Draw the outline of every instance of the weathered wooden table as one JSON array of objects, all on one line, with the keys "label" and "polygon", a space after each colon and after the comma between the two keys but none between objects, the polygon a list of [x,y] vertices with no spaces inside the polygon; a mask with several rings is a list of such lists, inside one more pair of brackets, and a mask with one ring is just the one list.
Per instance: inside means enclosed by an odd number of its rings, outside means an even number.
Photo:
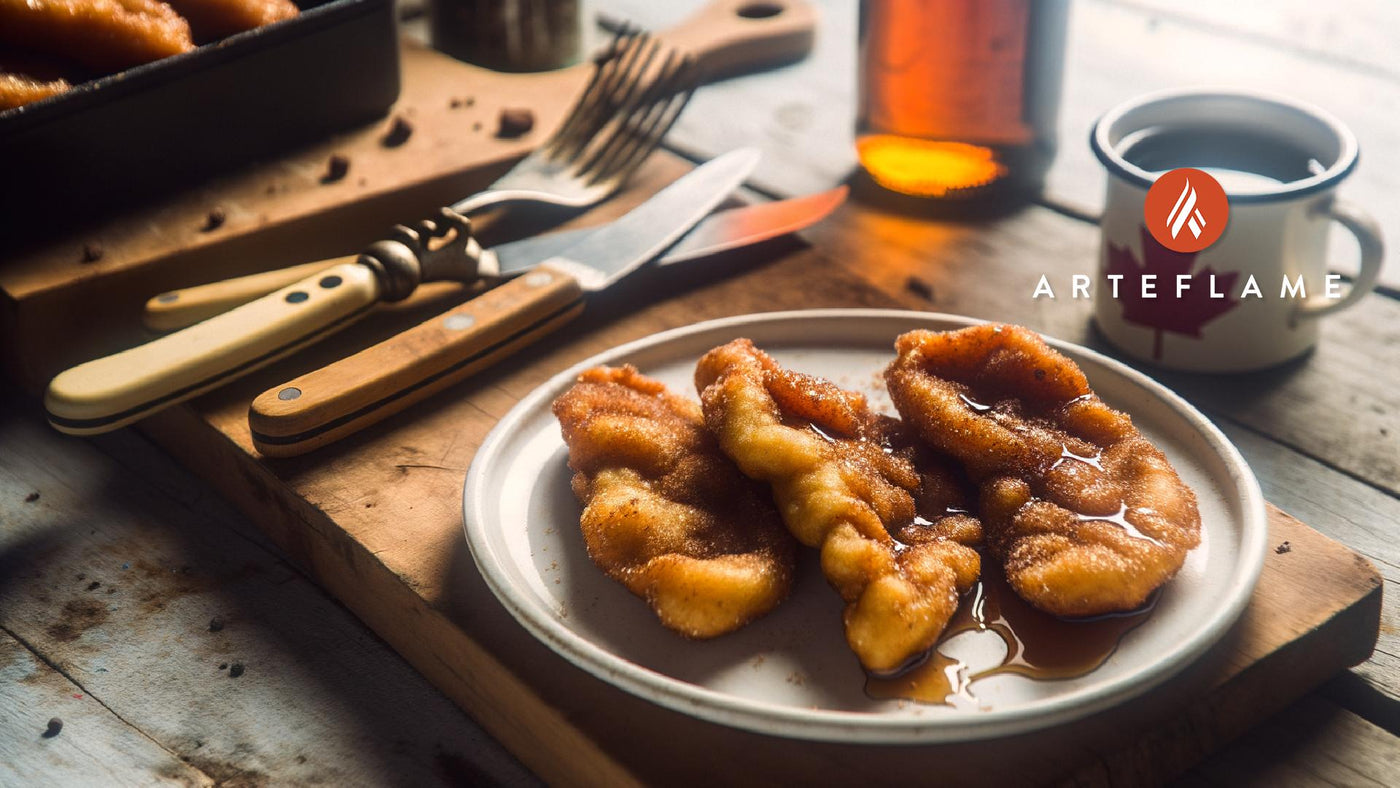
[{"label": "weathered wooden table", "polygon": [[[531,782],[527,771],[350,614],[318,589],[247,521],[140,436],[128,430],[96,441],[64,439],[46,428],[34,404],[11,392],[0,409],[0,784],[145,784],[166,780],[195,785]],[[1346,8],[1303,2],[1218,4],[1080,1],[1073,12],[1059,158],[1041,202],[1002,218],[961,221],[895,213],[855,202],[805,237],[815,248],[888,296],[909,306],[1021,322],[1057,336],[1098,346],[1087,325],[1088,303],[1031,301],[1036,278],[1092,270],[1101,175],[1084,144],[1094,115],[1120,100],[1154,88],[1205,81],[1268,88],[1319,102],[1356,127],[1364,163],[1344,192],[1369,206],[1400,240],[1400,217],[1391,209],[1400,166],[1400,9],[1379,0]],[[1318,353],[1266,374],[1220,377],[1158,374],[1215,419],[1251,462],[1270,501],[1368,557],[1391,583],[1400,573],[1400,340],[1400,268],[1391,262],[1381,292],[1326,324]],[[854,88],[853,3],[831,3],[814,58],[781,72],[738,79],[703,90],[667,142],[673,153],[696,160],[745,143],[762,145],[767,159],[751,185],[769,197],[824,188],[845,178],[852,164],[849,127]],[[1387,599],[1375,654],[1186,773],[1191,782],[1400,784],[1400,611]],[[661,28],[685,12],[635,0],[611,0],[603,6]],[[44,737],[52,717],[64,722],[56,735]]]}]

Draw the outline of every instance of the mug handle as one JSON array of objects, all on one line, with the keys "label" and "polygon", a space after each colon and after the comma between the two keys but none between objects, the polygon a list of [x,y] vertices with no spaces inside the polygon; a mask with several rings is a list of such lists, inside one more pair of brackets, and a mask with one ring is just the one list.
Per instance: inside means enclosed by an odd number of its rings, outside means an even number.
[{"label": "mug handle", "polygon": [[1332,300],[1315,296],[1306,300],[1296,308],[1295,317],[1304,318],[1315,318],[1334,313],[1353,305],[1374,288],[1379,276],[1384,253],[1384,247],[1381,228],[1372,217],[1354,204],[1340,200],[1334,200],[1328,203],[1317,206],[1312,211],[1325,215],[1348,229],[1358,241],[1361,257],[1358,275],[1351,285],[1346,295],[1340,299]]}]

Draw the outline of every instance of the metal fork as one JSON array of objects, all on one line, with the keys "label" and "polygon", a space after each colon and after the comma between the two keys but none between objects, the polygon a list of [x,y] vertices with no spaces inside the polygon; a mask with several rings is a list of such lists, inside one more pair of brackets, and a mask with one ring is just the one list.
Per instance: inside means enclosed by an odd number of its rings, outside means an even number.
[{"label": "metal fork", "polygon": [[[681,113],[700,79],[693,59],[661,44],[644,32],[629,27],[618,31],[607,48],[597,56],[590,81],[557,131],[542,145],[484,191],[474,194],[443,210],[429,224],[443,223],[443,231],[458,227],[470,233],[465,215],[507,202],[532,202],[584,209],[610,196],[650,155]],[[161,332],[185,327],[309,276],[337,262],[331,260],[260,273],[158,294],[147,302],[143,318],[148,327]],[[456,246],[444,245],[431,254],[450,255]]]},{"label": "metal fork", "polygon": [[607,49],[596,57],[592,78],[556,133],[545,143],[485,190],[453,204],[452,209],[463,215],[508,202],[528,201],[582,209],[603,200],[617,190],[653,151],[681,113],[698,83],[698,71],[693,58],[666,46],[644,32],[629,27],[618,31]]}]

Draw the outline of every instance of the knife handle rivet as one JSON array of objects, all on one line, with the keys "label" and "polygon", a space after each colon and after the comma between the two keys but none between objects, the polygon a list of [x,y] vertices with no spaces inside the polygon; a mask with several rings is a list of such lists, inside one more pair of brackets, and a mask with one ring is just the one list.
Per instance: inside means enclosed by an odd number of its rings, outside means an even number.
[{"label": "knife handle rivet", "polygon": [[157,297],[157,301],[160,303],[171,303],[177,301],[179,297],[179,294],[175,292],[168,292],[162,294]]},{"label": "knife handle rivet", "polygon": [[341,277],[336,275],[330,275],[322,278],[319,282],[319,286],[324,289],[331,289],[340,285],[343,281]]},{"label": "knife handle rivet", "polygon": [[286,302],[294,304],[301,303],[307,300],[309,296],[306,292],[297,290],[288,293],[285,298]]},{"label": "knife handle rivet", "polygon": [[552,277],[549,273],[537,271],[529,274],[524,277],[524,282],[527,286],[534,287],[540,287],[548,284],[552,281]]},{"label": "knife handle rivet", "polygon": [[279,391],[277,396],[279,400],[286,401],[297,399],[302,394],[301,390],[295,387],[288,387]]},{"label": "knife handle rivet", "polygon": [[477,322],[473,316],[464,314],[453,314],[445,318],[443,322],[444,327],[450,330],[458,331],[467,329],[471,327]]}]

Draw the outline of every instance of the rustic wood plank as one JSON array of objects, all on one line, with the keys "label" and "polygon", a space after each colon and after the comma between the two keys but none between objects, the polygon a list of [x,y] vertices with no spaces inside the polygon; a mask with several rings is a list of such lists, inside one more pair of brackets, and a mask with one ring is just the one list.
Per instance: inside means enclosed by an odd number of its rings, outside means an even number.
[{"label": "rustic wood plank", "polygon": [[[1400,522],[1400,500],[1343,475],[1252,431],[1222,420],[1219,425],[1245,457],[1260,480],[1266,498],[1310,524],[1323,533],[1366,555],[1375,565],[1388,586],[1400,585],[1400,552],[1394,544],[1394,525]],[[1393,701],[1400,701],[1400,598],[1389,593],[1383,598],[1382,621],[1376,649],[1371,658],[1352,671]],[[1357,706],[1336,692],[1331,697],[1364,717],[1372,716],[1370,709]]]},{"label": "rustic wood plank", "polygon": [[[172,502],[141,477],[158,476],[173,486],[207,489],[169,462],[146,457],[125,467],[86,444],[56,434],[10,396],[0,425],[0,575],[0,622],[82,686],[73,689],[90,700],[32,703],[0,723],[0,752],[10,739],[28,749],[50,715],[66,719],[56,747],[73,741],[84,749],[53,762],[54,771],[27,772],[51,784],[84,753],[107,760],[116,778],[133,768],[147,772],[135,785],[183,775],[241,784],[451,783],[475,779],[515,785],[533,781],[517,762],[389,649],[273,552],[226,527],[238,515],[207,496],[186,498],[196,509]],[[21,659],[0,659],[0,717],[12,706],[4,696],[28,691]],[[85,729],[94,696],[133,727]],[[172,767],[129,741],[135,736],[173,763]],[[33,678],[47,692],[67,679]],[[9,758],[0,757],[0,783],[10,783],[3,776]],[[14,766],[34,768],[27,753]],[[8,657],[13,650],[0,636],[0,648]]]},{"label": "rustic wood plank", "polygon": [[[1049,201],[1094,216],[1102,210],[1104,174],[1087,143],[1089,131],[1097,117],[1122,101],[1159,89],[1199,85],[1234,87],[1269,91],[1312,102],[1335,114],[1355,131],[1362,150],[1362,163],[1340,192],[1369,209],[1391,239],[1400,238],[1400,216],[1387,208],[1400,184],[1400,126],[1395,120],[1400,101],[1400,81],[1391,76],[1296,54],[1271,42],[1247,39],[1179,17],[1093,0],[1076,4],[1071,20],[1060,125],[1061,149],[1046,181]],[[1343,232],[1336,232],[1330,249],[1332,264],[1338,271],[1354,271],[1355,247]],[[1391,288],[1400,287],[1400,265],[1391,254],[1384,265],[1381,282]],[[1393,36],[1394,27],[1377,27],[1376,34]],[[1394,52],[1393,40],[1385,46]]]},{"label": "rustic wood plank", "polygon": [[[1105,176],[1086,143],[1093,121],[1117,103],[1156,89],[1204,84],[1262,89],[1312,101],[1335,113],[1356,131],[1363,150],[1362,165],[1341,192],[1370,209],[1392,239],[1400,237],[1400,214],[1385,209],[1400,184],[1400,125],[1394,122],[1396,106],[1400,106],[1400,79],[1304,56],[1268,41],[1258,41],[1201,25],[1192,19],[1096,0],[1076,3],[1071,17],[1059,131],[1059,152],[1047,179],[1046,200],[1059,209],[1094,217],[1101,211]],[[759,145],[766,156],[751,182],[772,193],[787,195],[825,189],[845,180],[854,166],[853,123],[856,89],[855,75],[856,3],[821,2],[823,28],[809,60],[768,74],[737,78],[700,90],[666,142],[678,151],[703,158],[742,145]],[[607,0],[608,11],[651,25],[663,25],[686,13],[686,4],[647,3],[643,0]],[[1336,232],[1331,245],[1332,265],[1339,271],[1354,271],[1355,247],[1344,232]],[[1390,288],[1400,287],[1400,266],[1391,255],[1381,279]],[[1096,256],[1085,257],[1083,268],[1092,273]],[[1393,28],[1377,26],[1374,34],[1387,36]],[[1378,19],[1394,14],[1381,10]]]},{"label": "rustic wood plank", "polygon": [[[461,196],[482,188],[542,140],[566,110],[569,98],[587,78],[580,68],[539,75],[499,74],[458,62],[432,51],[407,45],[403,53],[403,92],[389,115],[402,115],[414,125],[414,134],[398,149],[379,144],[386,121],[335,136],[282,159],[245,170],[151,206],[64,234],[62,241],[8,254],[0,272],[0,323],[8,339],[0,345],[0,358],[9,376],[38,391],[58,369],[128,344],[143,333],[103,331],[105,325],[136,327],[142,303],[152,295],[165,290],[271,268],[352,253],[379,237],[393,222],[415,220]],[[498,112],[516,103],[535,108],[537,128],[514,140],[493,137]],[[348,156],[352,169],[342,181],[321,182],[332,153]],[[204,216],[217,205],[228,217],[216,232],[203,232]],[[104,251],[101,260],[82,265],[83,244],[98,244]],[[62,317],[80,308],[90,319],[79,324]]]},{"label": "rustic wood plank", "polygon": [[[857,3],[814,0],[822,15],[813,52],[803,61],[761,74],[735,77],[697,90],[686,109],[665,140],[668,147],[703,159],[740,146],[758,146],[765,156],[748,182],[771,193],[790,195],[825,190],[844,181],[855,164],[853,126],[856,79],[855,40]],[[603,0],[596,4],[610,16],[631,20],[652,29],[662,29],[679,21],[696,5],[695,1],[658,3],[645,0]]]},{"label": "rustic wood plank", "polygon": [[[1094,274],[1098,257],[1097,227],[1033,207],[1016,216],[972,222],[938,220],[931,208],[900,213],[855,196],[851,205],[806,234],[819,247],[886,292],[899,294],[912,276],[933,288],[934,300],[908,301],[932,309],[1020,323],[1110,352],[1089,328],[1090,303],[1030,299],[1041,273],[1049,274],[1062,292],[1073,273]],[[1322,346],[1312,357],[1271,372],[1230,377],[1225,387],[1220,376],[1157,375],[1198,402],[1390,492],[1400,492],[1400,440],[1394,432],[1400,401],[1400,302],[1371,296],[1350,311],[1324,321]],[[823,3],[823,31],[809,60],[773,73],[733,79],[701,90],[666,142],[677,151],[703,158],[745,143],[760,145],[766,157],[752,183],[774,193],[787,195],[827,187],[846,178],[852,164],[851,135],[854,3]],[[1164,70],[1171,59],[1164,53],[1133,57],[1121,64],[1099,53],[1102,47],[1133,48],[1145,37],[1163,35],[1141,11],[1085,2],[1075,7],[1060,155],[1052,178],[1079,178],[1074,188],[1088,196],[1077,209],[1094,212],[1103,177],[1085,142],[1092,120],[1113,103],[1149,89],[1137,71],[1145,60]],[[1348,84],[1336,97],[1361,104],[1377,128],[1369,147],[1400,152],[1400,127],[1377,94]],[[1362,172],[1383,180],[1370,198],[1359,190],[1347,192],[1380,212],[1399,166],[1387,167],[1384,152],[1368,153]],[[664,24],[686,9],[631,0],[609,0],[607,8],[648,24]],[[1194,52],[1203,33],[1183,29],[1163,48]],[[789,115],[812,119],[798,130],[782,125]],[[1191,68],[1206,68],[1206,58],[1193,56]]]},{"label": "rustic wood plank", "polygon": [[[1018,323],[1115,355],[1090,326],[1091,302],[1067,298],[1068,280],[1073,273],[1091,273],[1099,240],[1096,227],[1036,206],[1010,217],[977,224],[930,220],[851,203],[805,234],[827,254],[882,290],[921,308]],[[1237,421],[1392,494],[1400,492],[1400,445],[1396,424],[1400,409],[1400,301],[1371,295],[1351,310],[1325,321],[1316,353],[1270,371],[1226,376],[1166,372],[1129,360],[1205,409]],[[1059,294],[1057,300],[1031,298],[1041,274],[1049,275]],[[909,291],[911,277],[919,282],[918,290],[932,299]]]},{"label": "rustic wood plank", "polygon": [[1400,29],[1400,7],[1388,0],[1348,0],[1342,3],[1319,3],[1308,0],[1235,0],[1227,4],[1208,0],[1108,0],[1115,4],[1142,9],[1158,17],[1265,44],[1315,60],[1321,60],[1400,79],[1400,55],[1395,46],[1394,32]]},{"label": "rustic wood plank", "polygon": [[1233,746],[1210,758],[1184,775],[1183,784],[1234,786],[1314,785],[1325,786],[1349,785],[1390,786],[1400,784],[1400,738],[1317,696],[1310,696],[1286,709],[1240,738]]},{"label": "rustic wood plank", "polygon": [[[698,757],[707,759],[716,777],[748,783],[783,780],[852,783],[869,779],[867,749],[760,737],[695,721],[621,694],[558,659],[529,637],[494,603],[461,546],[456,502],[462,461],[475,444],[473,422],[494,420],[490,413],[519,377],[464,392],[377,436],[362,435],[356,450],[329,448],[318,469],[302,463],[251,464],[235,441],[211,444],[198,434],[201,425],[185,407],[171,412],[152,425],[176,452],[248,507],[271,534],[447,692],[488,725],[529,705],[529,698],[514,695],[523,689],[549,698],[604,751],[621,759],[647,781],[681,780]],[[1346,581],[1359,557],[1276,511],[1274,537],[1299,546],[1286,556],[1270,555],[1254,606],[1219,654],[1178,684],[1082,726],[992,744],[939,748],[881,748],[881,774],[891,782],[917,779],[935,768],[950,783],[1056,775],[1082,761],[1092,762],[1084,778],[1106,784],[1127,779],[1142,769],[1165,775],[1179,770],[1248,727],[1262,714],[1287,704],[1289,695],[1322,679],[1337,665],[1363,660],[1370,647],[1345,634],[1374,630],[1379,612],[1379,580],[1364,569]],[[485,652],[511,655],[510,669],[528,683],[514,687],[482,686],[478,661]],[[1324,613],[1329,584],[1344,582],[1367,600],[1343,613]],[[289,473],[318,505],[285,499],[272,492]],[[1275,650],[1280,631],[1268,622],[1278,622],[1290,638],[1310,631],[1311,648]],[[370,474],[395,481],[337,487],[324,468],[345,479]],[[405,593],[420,595],[427,609],[405,610]],[[521,752],[531,766],[545,753]],[[468,643],[482,643],[483,652],[462,650]],[[537,742],[558,750],[559,742]],[[1186,698],[1198,699],[1183,711]]]},{"label": "rustic wood plank", "polygon": [[[356,252],[383,236],[394,223],[416,221],[486,186],[549,137],[591,75],[588,59],[566,68],[536,73],[500,73],[467,64],[407,41],[402,48],[402,93],[385,120],[355,129],[150,204],[123,206],[82,226],[10,242],[0,272],[0,367],[30,390],[38,392],[59,369],[123,348],[150,335],[135,329],[141,305],[153,294],[208,281]],[[759,69],[802,53],[812,21],[802,0],[795,0],[785,18],[766,21],[728,14],[733,3],[717,0],[714,5],[698,3],[685,10],[697,12],[656,33],[695,54],[703,67],[716,74]],[[518,107],[533,112],[533,126],[521,135],[497,134],[500,111]],[[385,130],[395,117],[409,121],[414,131],[400,146],[383,145]],[[325,178],[331,155],[346,156],[351,168],[342,179]],[[203,230],[208,213],[217,206],[227,219],[214,230]],[[84,262],[88,247],[100,248],[100,259]],[[81,311],[87,319],[77,322],[68,316]]]},{"label": "rustic wood plank", "polygon": [[[245,409],[251,396],[297,368],[310,367],[341,349],[324,347],[147,422],[144,428],[245,509],[290,554],[547,780],[676,779],[702,753],[723,777],[756,781],[787,779],[858,780],[868,750],[783,741],[700,723],[624,695],[569,666],[527,635],[489,595],[461,541],[459,499],[462,476],[485,432],[520,396],[566,365],[593,352],[657,330],[726,314],[800,306],[896,304],[845,266],[891,258],[905,264],[914,247],[901,253],[836,262],[811,250],[768,251],[749,259],[771,261],[744,275],[718,281],[644,280],[595,301],[574,330],[353,437],[306,457],[264,462],[251,454]],[[958,749],[964,768],[1001,770],[997,774],[1059,773],[1091,760],[1091,774],[1119,779],[1146,764],[1162,772],[1177,771],[1340,667],[1366,658],[1379,615],[1379,582],[1363,559],[1275,510],[1271,525],[1300,549],[1270,558],[1259,597],[1235,636],[1195,679],[1214,687],[1185,715],[1170,714],[1203,693],[1175,688],[1156,701],[1104,716],[1091,735],[1074,725],[1058,736],[1028,737],[1022,759],[1007,759],[1005,746]],[[950,758],[935,748],[881,750],[890,779],[913,778]],[[983,236],[995,247],[1036,231],[1018,218]],[[663,155],[644,175],[663,180],[681,164]],[[1350,608],[1330,607],[1319,582],[1356,601]],[[1026,214],[1033,223],[1070,221],[1042,210]],[[1123,714],[1137,715],[1154,730],[1145,737]],[[894,292],[908,304],[918,303],[897,278]],[[1307,646],[1280,647],[1293,638],[1306,636]],[[978,258],[996,259],[995,252],[979,246]],[[560,737],[570,731],[588,732],[565,742]],[[625,199],[602,210],[625,210]]]},{"label": "rustic wood plank", "polygon": [[[206,786],[215,784],[210,776],[195,769],[118,717],[83,689],[46,664],[9,633],[0,630],[0,785],[91,785],[124,786],[169,785]],[[62,724],[50,735],[50,719],[58,719]]]}]

